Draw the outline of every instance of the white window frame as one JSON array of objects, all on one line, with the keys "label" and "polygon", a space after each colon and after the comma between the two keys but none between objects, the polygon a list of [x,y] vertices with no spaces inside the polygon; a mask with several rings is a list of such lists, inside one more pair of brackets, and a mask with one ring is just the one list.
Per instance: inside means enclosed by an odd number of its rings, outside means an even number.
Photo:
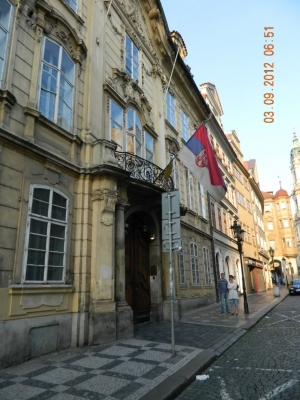
[{"label": "white window frame", "polygon": [[76,13],[77,13],[78,5],[78,0],[64,0],[72,10]]},{"label": "white window frame", "polygon": [[[44,117],[50,120],[64,129],[70,132],[73,128],[74,110],[75,83],[76,75],[76,66],[74,62],[66,51],[61,45],[54,41],[44,36],[42,49],[41,66],[40,70],[39,91],[39,109]],[[41,100],[42,90],[48,93],[52,91],[43,89],[42,87],[43,67],[45,66],[57,71],[57,80],[56,85],[55,98],[54,115],[52,120],[48,112],[48,115],[43,114],[41,108]],[[65,127],[59,120],[58,114],[59,110],[59,103],[61,91],[60,88],[60,84],[62,75],[72,88],[72,104],[70,110],[71,118],[69,127]],[[44,53],[47,40],[48,41],[53,43],[59,47],[59,57],[58,66],[54,66],[54,65],[44,61]],[[62,63],[62,59],[63,51],[73,64],[73,82],[70,81],[65,74],[61,71]]]},{"label": "white window frame", "polygon": [[[64,283],[66,274],[66,258],[67,248],[68,228],[69,206],[69,199],[65,194],[58,190],[53,188],[46,185],[37,185],[35,184],[30,186],[30,194],[29,199],[27,221],[26,225],[25,244],[23,260],[22,283],[32,283],[43,284]],[[47,223],[46,245],[45,258],[44,279],[39,281],[26,279],[27,265],[29,245],[31,220],[32,219]],[[64,245],[63,256],[63,263],[62,267],[63,271],[61,280],[47,280],[49,256],[50,250],[50,229],[52,223],[65,227]],[[50,192],[49,200],[48,215],[44,216],[40,214],[35,214],[32,212],[33,194],[35,189],[44,189]],[[54,192],[66,199],[66,217],[65,222],[59,219],[55,219],[50,215],[52,211],[52,207],[53,195]]]},{"label": "white window frame", "polygon": [[11,31],[12,23],[13,17],[12,19],[13,11],[13,5],[7,0],[2,0],[10,6],[9,15],[9,19],[6,28],[0,21],[0,30],[3,31],[6,37],[5,42],[3,55],[0,55],[0,60],[3,59],[2,70],[0,68],[0,88],[2,88],[5,80],[4,78],[6,69],[7,59],[8,59],[9,45]]},{"label": "white window frame", "polygon": [[186,196],[187,205],[189,209],[194,211],[194,192],[193,181],[193,177],[192,173],[187,169],[189,168],[185,168],[186,184],[186,192],[187,198]]},{"label": "white window frame", "polygon": [[[133,142],[134,148],[133,154],[140,157],[143,157],[143,129],[141,120],[136,110],[132,108],[130,108],[126,110],[126,133],[125,142],[126,140],[125,146],[126,152],[129,152],[128,145],[128,138],[131,137],[133,138]],[[129,111],[132,111],[134,116],[134,128],[133,132],[129,132],[128,129],[128,115]],[[139,140],[136,129],[137,121],[139,121],[140,125],[140,132],[141,136]],[[140,148],[140,154],[137,154],[137,147]]]},{"label": "white window frame", "polygon": [[200,215],[204,218],[206,219],[206,203],[205,190],[203,186],[199,181],[198,183],[198,189],[199,207]]},{"label": "white window frame", "polygon": [[187,115],[182,111],[181,112],[182,131],[182,138],[187,142],[189,139],[189,119]]},{"label": "white window frame", "polygon": [[184,285],[186,284],[185,277],[184,258],[184,256],[183,249],[179,252],[178,253],[178,269],[179,283],[180,285]]},{"label": "white window frame", "polygon": [[[137,82],[139,82],[139,50],[137,46],[134,43],[128,34],[126,32],[125,43],[125,68],[126,72],[131,78]],[[137,52],[137,62],[135,59],[134,54],[134,50],[138,51]],[[127,66],[127,59],[129,60],[131,64],[131,68],[130,69],[128,64]],[[127,47],[127,40],[128,40],[130,47],[131,48]]]},{"label": "white window frame", "polygon": [[192,242],[190,244],[190,259],[191,271],[192,285],[196,285],[200,286],[200,277],[199,262],[198,247],[196,243]]},{"label": "white window frame", "polygon": [[167,119],[170,124],[175,128],[176,128],[176,116],[175,103],[175,99],[169,91],[168,90],[166,98],[167,114]]},{"label": "white window frame", "polygon": [[[144,146],[144,157],[146,160],[151,162],[154,163],[154,140],[152,136],[146,131],[143,132]],[[151,149],[148,145],[147,147],[147,136],[152,142],[152,147]]]},{"label": "white window frame", "polygon": [[273,222],[267,222],[267,226],[268,230],[274,230],[274,227]]},{"label": "white window frame", "polygon": [[276,249],[276,245],[275,247],[276,242],[271,240],[269,241],[269,245],[274,251]]},{"label": "white window frame", "polygon": [[[114,100],[110,99],[110,126],[109,124],[110,139],[114,141],[116,143],[123,149],[124,133],[123,123],[124,121],[124,114],[123,110]],[[122,133],[120,142],[116,141],[114,137],[113,139],[112,131],[114,123],[120,129]],[[121,121],[122,125],[119,124],[119,121],[114,120],[112,114],[113,107],[117,106],[121,111]]]},{"label": "white window frame", "polygon": [[209,252],[208,248],[204,247],[203,248],[203,259],[204,267],[205,281],[205,285],[207,285],[211,286],[212,282],[211,276],[210,261]]}]

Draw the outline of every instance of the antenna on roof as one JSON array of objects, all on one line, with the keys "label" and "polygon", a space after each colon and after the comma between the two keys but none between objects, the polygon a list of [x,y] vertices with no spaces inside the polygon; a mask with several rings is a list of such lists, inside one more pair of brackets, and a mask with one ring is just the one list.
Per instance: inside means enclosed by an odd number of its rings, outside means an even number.
[{"label": "antenna on roof", "polygon": [[278,176],[280,187],[280,189],[282,189],[281,185],[281,181],[279,176]]}]

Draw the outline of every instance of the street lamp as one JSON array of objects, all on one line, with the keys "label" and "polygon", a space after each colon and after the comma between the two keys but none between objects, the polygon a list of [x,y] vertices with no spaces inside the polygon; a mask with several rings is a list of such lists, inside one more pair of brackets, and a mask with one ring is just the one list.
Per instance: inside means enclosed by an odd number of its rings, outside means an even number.
[{"label": "street lamp", "polygon": [[275,284],[277,287],[276,271],[275,272],[274,261],[274,249],[271,247],[270,246],[269,253],[272,259],[272,264],[274,272],[274,276]]},{"label": "street lamp", "polygon": [[233,236],[237,241],[240,258],[242,274],[243,293],[244,301],[244,312],[245,314],[249,314],[248,304],[247,300],[247,296],[245,286],[244,272],[242,260],[242,244],[244,240],[244,233],[245,231],[240,227],[242,226],[238,225],[236,220],[234,220],[234,224],[229,228],[233,231]]}]

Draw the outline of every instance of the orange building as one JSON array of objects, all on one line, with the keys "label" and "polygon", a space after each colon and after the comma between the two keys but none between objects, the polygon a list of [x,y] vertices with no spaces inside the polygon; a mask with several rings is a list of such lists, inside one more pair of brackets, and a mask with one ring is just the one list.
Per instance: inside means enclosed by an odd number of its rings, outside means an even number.
[{"label": "orange building", "polygon": [[284,189],[280,188],[273,196],[273,192],[262,192],[264,197],[264,222],[268,249],[272,248],[274,251],[274,260],[270,259],[269,267],[272,273],[273,279],[280,280],[283,282],[290,281],[297,272],[297,265],[296,261],[298,253],[296,239],[296,235],[294,227],[293,218],[290,203],[290,197]]}]

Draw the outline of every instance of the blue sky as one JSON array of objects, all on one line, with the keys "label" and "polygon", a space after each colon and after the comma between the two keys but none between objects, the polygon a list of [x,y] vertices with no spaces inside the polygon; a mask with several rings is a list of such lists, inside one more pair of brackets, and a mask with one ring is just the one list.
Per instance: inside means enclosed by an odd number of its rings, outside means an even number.
[{"label": "blue sky", "polygon": [[[293,131],[295,130],[300,140],[300,50],[299,46],[300,34],[300,0],[252,0],[247,2],[239,0],[187,0],[183,1],[161,0],[170,31],[177,30],[184,39],[188,52],[185,62],[190,66],[195,82],[199,85],[205,82],[210,82],[216,85],[224,113],[222,120],[225,132],[236,129],[241,144],[244,160],[257,159],[260,187],[262,191],[278,191],[280,178],[283,187],[290,194],[292,190],[292,177],[290,169],[290,153],[293,142]],[[274,63],[274,86],[264,86],[264,63]],[[274,44],[274,56],[265,56],[263,53],[265,44]],[[274,105],[264,105],[264,93],[274,93]],[[274,123],[264,123],[264,112],[274,111]],[[264,38],[264,27],[273,27],[274,38]]]}]

